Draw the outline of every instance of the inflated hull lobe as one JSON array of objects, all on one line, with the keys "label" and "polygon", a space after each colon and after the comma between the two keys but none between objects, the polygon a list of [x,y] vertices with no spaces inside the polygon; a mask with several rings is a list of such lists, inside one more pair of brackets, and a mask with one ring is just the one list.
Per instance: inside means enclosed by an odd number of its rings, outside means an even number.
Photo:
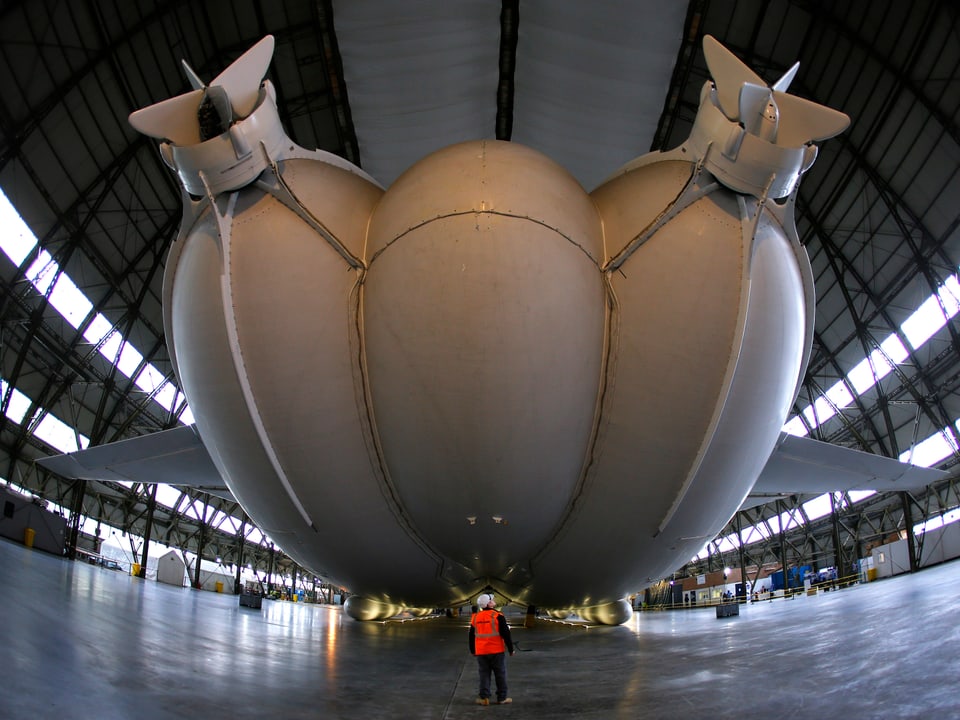
[{"label": "inflated hull lobe", "polygon": [[[696,166],[672,154],[629,168],[588,196],[563,169],[533,150],[507,143],[480,141],[449,147],[416,164],[385,193],[358,175],[308,160],[287,160],[253,186],[223,195],[183,232],[168,264],[168,322],[180,376],[205,442],[245,510],[298,562],[357,593],[403,606],[434,605],[463,598],[489,584],[516,599],[556,608],[613,602],[682,563],[725,523],[746,495],[785,420],[800,369],[805,325],[803,270],[780,224],[768,211],[694,175]],[[577,566],[577,585],[568,582],[571,563]]]}]

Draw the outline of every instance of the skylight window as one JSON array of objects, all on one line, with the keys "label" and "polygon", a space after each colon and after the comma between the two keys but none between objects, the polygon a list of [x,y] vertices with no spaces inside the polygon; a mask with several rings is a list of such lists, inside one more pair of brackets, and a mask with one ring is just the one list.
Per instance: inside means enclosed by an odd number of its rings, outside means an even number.
[{"label": "skylight window", "polygon": [[729,552],[738,548],[739,546],[739,540],[735,534],[731,534],[721,539],[719,543],[717,543],[717,550],[722,553]]},{"label": "skylight window", "polygon": [[221,511],[216,510],[209,522],[210,525],[227,534],[233,535],[237,535],[237,529],[234,523],[232,516],[227,515]]},{"label": "skylight window", "polygon": [[181,491],[169,485],[163,484],[158,484],[156,496],[156,501],[167,508],[172,509],[176,507],[179,502],[183,494]]},{"label": "skylight window", "polygon": [[[14,388],[11,391],[10,400],[5,413],[7,418],[20,425],[23,425],[26,415],[29,410],[32,403],[23,393]],[[2,387],[3,396],[6,396],[8,389],[8,382],[0,380],[0,387]]]},{"label": "skylight window", "polygon": [[207,514],[207,505],[199,501],[195,501],[182,510],[182,514],[195,520],[204,521],[200,514],[201,511],[206,518]]},{"label": "skylight window", "polygon": [[[884,354],[882,361],[888,368],[888,372],[894,369],[886,359],[888,356],[894,364],[899,364],[905,361],[909,355],[909,353],[896,334],[892,334],[880,344],[880,349]],[[879,359],[875,362],[879,365],[881,361]],[[873,354],[877,354],[880,352],[875,350]]]},{"label": "skylight window", "polygon": [[870,358],[865,358],[847,374],[847,378],[857,394],[860,395],[870,389],[877,382],[874,376]]},{"label": "skylight window", "polygon": [[46,294],[53,282],[57,270],[57,266],[53,261],[52,257],[47,251],[43,250],[39,254],[37,258],[30,266],[26,272],[26,277],[34,286],[37,291],[42,294]]},{"label": "skylight window", "polygon": [[930,296],[913,315],[902,324],[901,329],[911,346],[915,349],[920,347],[960,311],[960,288],[956,275],[952,275],[936,294]]},{"label": "skylight window", "polygon": [[121,334],[117,331],[111,331],[106,337],[102,339],[102,343],[100,349],[102,355],[111,360],[118,357],[121,348],[122,342]]},{"label": "skylight window", "polygon": [[831,403],[837,407],[842,408],[849,406],[854,402],[854,398],[847,387],[845,382],[842,380],[836,383],[826,391],[825,396]]},{"label": "skylight window", "polygon": [[824,517],[832,512],[831,496],[830,493],[826,493],[804,503],[802,506],[807,518],[811,521]]},{"label": "skylight window", "polygon": [[156,368],[151,365],[147,365],[135,378],[135,383],[138,387],[146,392],[151,393],[161,386],[165,383],[165,378]]},{"label": "skylight window", "polygon": [[131,344],[123,340],[121,350],[116,365],[126,376],[132,378],[135,374],[143,359],[142,354],[137,351]]},{"label": "skylight window", "polygon": [[785,511],[778,516],[772,517],[767,520],[773,533],[785,532],[800,527],[802,523],[802,518],[796,513]]},{"label": "skylight window", "polygon": [[[809,432],[800,417],[804,418],[809,426],[814,427],[821,425],[836,415],[837,408],[841,410],[853,404],[855,398],[850,392],[849,386],[860,396],[894,370],[894,365],[904,362],[910,354],[896,334],[892,333],[870,355],[855,366],[847,375],[846,381],[838,381],[821,396],[785,424],[781,430],[791,435],[806,436]],[[960,283],[956,275],[951,275],[901,326],[901,331],[913,349],[918,349],[960,311]]]},{"label": "skylight window", "polygon": [[62,273],[59,277],[50,296],[50,302],[75,329],[79,328],[92,309],[92,304],[67,275]]},{"label": "skylight window", "polygon": [[88,447],[89,439],[78,433],[71,427],[48,412],[43,417],[32,433],[47,443],[63,452],[73,452]]},{"label": "skylight window", "polygon": [[804,417],[810,425],[815,426],[821,425],[837,413],[826,396],[821,396],[811,405],[806,408],[803,413]]},{"label": "skylight window", "polygon": [[746,529],[743,533],[743,544],[745,545],[760,541],[769,537],[770,533],[769,529],[762,523]]},{"label": "skylight window", "polygon": [[248,541],[265,546],[267,539],[257,527],[248,525],[248,531],[246,535]]},{"label": "skylight window", "polygon": [[900,455],[899,461],[922,467],[930,467],[937,464],[954,453],[956,449],[952,436],[946,432],[938,432]]},{"label": "skylight window", "polygon": [[[128,377],[133,378],[139,388],[149,393],[162,389],[153,396],[157,403],[172,413],[182,399],[182,394],[150,363],[137,375],[144,358],[138,350],[128,343],[106,318],[98,314],[84,332],[84,338],[99,348],[101,354]],[[26,272],[26,277],[40,294],[49,294],[49,303],[75,328],[80,328],[94,306],[66,273],[61,273],[58,265],[46,250],[41,250]],[[0,194],[0,247],[15,264],[21,265],[37,247],[37,239],[2,192]],[[188,408],[179,417],[184,424],[191,424],[195,421]]]},{"label": "skylight window", "polygon": [[0,246],[15,265],[20,267],[37,243],[36,239],[31,230],[26,225],[19,214],[13,207],[3,192],[0,192],[0,233]]},{"label": "skylight window", "polygon": [[919,535],[925,532],[930,531],[960,520],[960,508],[955,508],[941,515],[936,516],[914,526],[914,534]]},{"label": "skylight window", "polygon": [[[176,407],[179,394],[177,390],[171,383],[167,382],[162,387],[155,395],[155,400],[164,407],[172,409]],[[186,422],[185,418],[181,417],[181,420],[187,424],[193,424]]]},{"label": "skylight window", "polygon": [[796,416],[784,425],[783,430],[788,434],[801,437],[806,436],[808,432],[800,416]]},{"label": "skylight window", "polygon": [[98,344],[113,331],[113,325],[101,314],[97,314],[93,320],[84,332],[84,338],[92,344]]}]

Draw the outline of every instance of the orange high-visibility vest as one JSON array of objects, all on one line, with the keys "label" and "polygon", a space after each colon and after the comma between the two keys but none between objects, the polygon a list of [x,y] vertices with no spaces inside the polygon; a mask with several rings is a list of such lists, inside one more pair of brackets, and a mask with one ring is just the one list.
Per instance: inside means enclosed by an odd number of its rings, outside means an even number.
[{"label": "orange high-visibility vest", "polygon": [[505,642],[499,633],[498,620],[500,613],[495,610],[481,610],[472,617],[471,622],[475,632],[475,654],[480,655],[505,653]]}]

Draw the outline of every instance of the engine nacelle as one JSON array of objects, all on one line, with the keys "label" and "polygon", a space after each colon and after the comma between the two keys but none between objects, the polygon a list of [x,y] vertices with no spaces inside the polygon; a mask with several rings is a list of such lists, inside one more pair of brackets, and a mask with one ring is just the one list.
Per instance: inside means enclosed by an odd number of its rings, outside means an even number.
[{"label": "engine nacelle", "polygon": [[432,609],[428,608],[406,608],[405,611],[414,617],[420,618],[429,616],[433,611]]},{"label": "engine nacelle", "polygon": [[343,606],[345,612],[351,617],[357,620],[365,621],[374,620],[383,620],[399,614],[403,609],[399,606],[394,604],[384,603],[368,598],[357,596],[351,596],[346,601]]},{"label": "engine nacelle", "polygon": [[619,625],[624,623],[631,618],[633,614],[633,610],[629,602],[625,600],[620,600],[612,603],[579,609],[578,613],[582,619],[588,622],[603,625]]}]

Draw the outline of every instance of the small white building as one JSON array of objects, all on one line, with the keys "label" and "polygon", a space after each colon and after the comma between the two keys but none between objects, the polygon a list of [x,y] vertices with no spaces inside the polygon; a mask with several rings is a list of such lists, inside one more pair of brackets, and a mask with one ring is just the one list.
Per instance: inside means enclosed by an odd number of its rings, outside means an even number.
[{"label": "small white building", "polygon": [[185,565],[182,559],[175,550],[171,550],[159,558],[157,568],[157,581],[173,585],[179,587],[185,587]]}]

